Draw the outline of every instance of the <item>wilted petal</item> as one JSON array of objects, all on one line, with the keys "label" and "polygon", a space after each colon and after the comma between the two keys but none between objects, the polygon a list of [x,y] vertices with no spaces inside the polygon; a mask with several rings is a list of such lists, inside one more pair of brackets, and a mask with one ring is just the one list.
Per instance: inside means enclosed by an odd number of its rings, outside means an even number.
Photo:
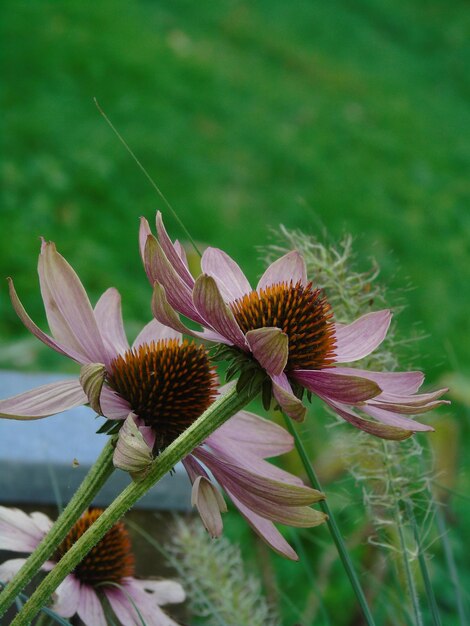
[{"label": "wilted petal", "polygon": [[212,277],[202,274],[197,279],[194,287],[193,294],[194,305],[206,321],[205,325],[209,324],[214,329],[221,334],[226,337],[235,345],[246,350],[246,343],[244,335],[235,319],[233,313],[222,297],[215,281]]},{"label": "wilted petal", "polygon": [[399,394],[403,394],[407,395],[415,393],[421,386],[424,380],[424,375],[421,371],[399,372],[379,372],[353,368],[343,367],[335,367],[335,371],[340,374],[363,377],[370,379],[377,383],[384,393]]},{"label": "wilted petal", "polygon": [[41,252],[43,259],[42,274],[44,282],[47,286],[48,300],[44,303],[48,314],[51,309],[57,309],[84,355],[92,362],[103,362],[108,363],[108,356],[102,340],[92,308],[84,288],[73,268],[67,262],[57,251],[53,243],[46,243]]},{"label": "wilted petal", "polygon": [[129,403],[112,389],[105,385],[102,389],[100,397],[100,405],[102,410],[102,414],[109,419],[125,419],[131,410]]},{"label": "wilted petal", "polygon": [[69,379],[67,380],[50,383],[37,388],[0,401],[0,417],[11,419],[25,420],[38,419],[59,413],[78,406],[86,404],[88,400],[78,379]]},{"label": "wilted petal", "polygon": [[161,212],[157,210],[156,221],[156,225],[159,242],[167,258],[177,273],[186,285],[191,289],[194,285],[194,279],[187,266],[182,260],[180,250],[180,246],[176,247],[171,241],[164,226]]},{"label": "wilted petal", "polygon": [[107,350],[110,357],[114,359],[117,355],[125,353],[129,348],[129,344],[124,330],[121,307],[121,297],[118,291],[113,288],[109,288],[99,299],[94,309],[96,321]]},{"label": "wilted petal", "polygon": [[42,331],[33,321],[29,316],[23,306],[17,295],[12,279],[8,278],[10,298],[15,311],[27,329],[41,341],[49,347],[57,352],[66,356],[74,360],[79,363],[85,363],[91,361],[80,352],[78,352],[70,347],[57,341]]},{"label": "wilted petal", "polygon": [[306,409],[302,402],[294,395],[291,387],[286,375],[283,373],[276,376],[271,376],[273,394],[276,400],[279,404],[281,408],[288,416],[297,421],[303,421],[306,413]]},{"label": "wilted petal", "polygon": [[102,409],[100,403],[100,398],[102,390],[107,373],[106,367],[100,363],[95,363],[82,366],[79,379],[81,385],[87,397],[91,408],[99,414],[102,415]]},{"label": "wilted petal", "polygon": [[287,334],[283,332],[280,328],[272,327],[266,327],[246,332],[246,339],[255,359],[266,371],[270,375],[279,375],[284,369],[287,363],[289,354],[289,342]]},{"label": "wilted petal", "polygon": [[389,310],[383,310],[366,314],[350,324],[346,325],[338,324],[335,325],[336,342],[336,362],[341,363],[353,362],[361,359],[373,352],[384,340],[390,325],[392,315]]},{"label": "wilted petal", "polygon": [[104,612],[95,590],[90,586],[86,584],[82,584],[80,588],[80,594],[77,612],[80,618],[86,626],[107,626],[107,622],[105,618]]},{"label": "wilted petal", "polygon": [[21,552],[33,552],[51,527],[52,523],[44,514],[36,513],[29,515],[19,509],[0,506],[0,549]]},{"label": "wilted petal", "polygon": [[126,419],[119,433],[118,439],[113,457],[114,466],[123,470],[129,472],[133,479],[136,480],[143,478],[148,470],[153,460],[152,450],[147,444],[142,434],[139,430],[135,422],[135,415],[131,412]]},{"label": "wilted petal", "polygon": [[307,275],[305,262],[301,254],[297,251],[292,251],[273,262],[266,270],[259,281],[257,287],[257,291],[264,289],[269,286],[274,284],[285,283],[290,284],[291,282],[295,284],[300,281],[302,285],[307,284]]},{"label": "wilted petal", "polygon": [[380,387],[373,381],[369,379],[356,376],[348,376],[336,373],[334,368],[327,370],[297,370],[292,373],[292,378],[306,388],[315,393],[329,398],[335,401],[342,402],[348,404],[357,404],[379,395],[381,391]]},{"label": "wilted petal", "polygon": [[175,330],[163,324],[156,319],[153,319],[144,327],[135,340],[132,346],[133,348],[137,348],[142,345],[149,344],[153,341],[156,343],[162,340],[170,340],[174,339],[181,341],[182,337],[181,332]]},{"label": "wilted petal", "polygon": [[214,278],[221,293],[223,298],[229,303],[241,298],[252,291],[250,284],[242,271],[236,262],[220,249],[209,247],[204,251],[201,261],[201,268],[203,273]]},{"label": "wilted petal", "polygon": [[227,512],[226,504],[217,487],[213,485],[209,479],[204,476],[198,476],[193,484],[191,502],[197,508],[206,529],[212,538],[218,537],[222,534],[223,526],[221,512]]}]

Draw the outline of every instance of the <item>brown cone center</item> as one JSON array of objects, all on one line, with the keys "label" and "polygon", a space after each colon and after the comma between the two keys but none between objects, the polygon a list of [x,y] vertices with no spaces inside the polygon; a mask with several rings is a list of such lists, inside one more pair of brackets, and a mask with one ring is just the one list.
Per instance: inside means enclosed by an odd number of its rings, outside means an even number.
[{"label": "brown cone center", "polygon": [[134,413],[144,421],[156,434],[156,449],[161,450],[175,439],[207,409],[216,397],[217,378],[205,348],[186,341],[180,343],[177,339],[152,342],[130,350],[116,358],[112,364],[112,373],[108,381],[110,386],[128,401]]},{"label": "brown cone center", "polygon": [[267,288],[252,292],[231,304],[232,311],[243,333],[265,327],[277,327],[287,334],[289,341],[289,356],[286,371],[301,369],[321,369],[334,363],[335,338],[334,325],[331,321],[333,314],[330,306],[320,289],[312,289],[312,282],[304,287],[300,282],[272,284]]},{"label": "brown cone center", "polygon": [[[127,530],[122,522],[117,522],[84,558],[75,569],[73,573],[82,583],[91,586],[104,585],[108,583],[121,583],[124,578],[134,576],[134,558],[131,548],[131,543]],[[102,513],[103,509],[93,509],[84,513],[71,529],[66,537],[56,550],[52,560],[57,563]]]}]

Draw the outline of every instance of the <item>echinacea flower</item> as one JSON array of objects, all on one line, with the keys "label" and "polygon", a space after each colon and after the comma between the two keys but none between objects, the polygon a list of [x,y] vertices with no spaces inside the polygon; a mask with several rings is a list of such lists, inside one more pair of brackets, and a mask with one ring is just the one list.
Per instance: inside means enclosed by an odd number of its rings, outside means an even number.
[{"label": "echinacea flower", "polygon": [[[115,614],[123,626],[141,626],[143,619],[148,626],[177,626],[176,622],[162,611],[161,605],[184,602],[185,592],[179,583],[169,580],[141,580],[134,577],[134,558],[128,533],[123,523],[118,521],[85,557],[71,574],[67,576],[54,593],[52,609],[60,616],[69,618],[77,614],[86,626],[107,626],[101,599],[106,598]],[[34,512],[29,515],[18,509],[10,509],[0,505],[0,549],[26,553],[32,553],[52,526],[52,522],[44,513]],[[85,512],[71,529],[50,560],[43,565],[42,569],[51,570],[60,559],[103,512],[99,509],[92,509]],[[15,558],[0,564],[0,580],[7,582],[17,573],[25,562],[25,558]]]},{"label": "echinacea flower", "polygon": [[10,294],[15,310],[28,329],[48,346],[78,362],[82,367],[80,377],[51,383],[0,401],[0,417],[25,420],[42,418],[89,402],[96,411],[110,420],[124,420],[131,412],[143,430],[153,427],[158,433],[155,444],[160,450],[174,439],[212,403],[216,393],[216,377],[204,347],[180,340],[180,333],[162,325],[155,318],[145,326],[130,347],[123,327],[120,294],[112,287],[101,296],[93,310],[86,293],[75,271],[57,251],[54,244],[42,242],[38,268],[41,291],[51,334],[47,336],[29,317],[22,305],[10,279]]},{"label": "echinacea flower", "polygon": [[[212,537],[220,536],[223,527],[221,513],[227,510],[224,499],[212,480],[212,476],[220,484],[237,508],[260,537],[278,553],[292,560],[297,560],[297,555],[275,526],[274,522],[296,527],[313,527],[326,521],[326,515],[308,506],[324,498],[322,493],[304,485],[300,479],[265,460],[290,451],[294,448],[293,438],[284,428],[247,411],[240,411],[221,426],[190,454],[184,458],[182,462],[193,484],[192,493],[192,503],[196,506],[206,528]],[[158,432],[148,428],[136,427],[135,418],[130,414],[120,432],[113,461],[118,468],[138,474],[150,463]]]},{"label": "echinacea flower", "polygon": [[[306,410],[300,398],[304,390],[315,394],[340,416],[358,428],[377,436],[392,439],[404,439],[414,432],[433,430],[431,426],[419,423],[405,416],[424,413],[446,402],[439,399],[447,389],[426,393],[417,393],[425,378],[421,372],[378,372],[342,366],[365,358],[378,347],[386,336],[391,319],[391,311],[385,310],[369,313],[347,325],[332,322],[331,308],[321,290],[315,288],[307,278],[305,262],[299,252],[292,251],[272,263],[263,274],[254,291],[238,265],[224,251],[214,248],[206,249],[201,259],[202,274],[195,280],[190,273],[184,252],[179,242],[172,242],[165,229],[160,212],[156,218],[157,238],[152,235],[147,221],[142,217],[139,239],[141,253],[148,278],[154,288],[153,311],[156,319],[173,329],[231,347],[226,353],[252,377],[254,365],[265,378],[265,397],[272,395],[285,413],[296,420],[303,420]],[[187,328],[179,318],[178,313],[202,325],[202,332]],[[364,418],[361,412],[374,419]]]}]

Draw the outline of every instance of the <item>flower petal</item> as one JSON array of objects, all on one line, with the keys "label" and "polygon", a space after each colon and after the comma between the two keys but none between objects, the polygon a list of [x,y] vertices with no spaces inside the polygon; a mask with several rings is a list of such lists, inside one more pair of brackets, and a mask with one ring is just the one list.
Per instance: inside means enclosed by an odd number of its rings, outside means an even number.
[{"label": "flower petal", "polygon": [[343,402],[347,404],[357,404],[379,395],[381,391],[380,387],[373,381],[369,379],[356,376],[350,376],[339,374],[333,368],[326,370],[297,370],[290,375],[300,384],[316,394],[324,396],[336,401]]},{"label": "flower petal", "polygon": [[51,310],[57,309],[77,344],[87,359],[91,362],[103,362],[108,364],[108,355],[102,340],[92,308],[85,290],[76,273],[66,260],[57,252],[54,244],[50,242],[43,245],[41,256],[43,257],[42,274],[43,280],[47,287],[48,298],[45,303],[46,312],[49,316]]},{"label": "flower petal", "polygon": [[171,242],[163,223],[161,211],[157,211],[156,220],[156,225],[159,242],[166,256],[176,272],[188,287],[192,289],[194,285],[194,279],[187,266],[182,259],[179,245],[177,246]]},{"label": "flower petal", "polygon": [[434,431],[434,427],[424,424],[422,424],[411,419],[402,417],[402,416],[389,410],[379,408],[368,404],[362,408],[363,411],[378,421],[382,423],[415,432]]},{"label": "flower petal", "polygon": [[194,482],[192,489],[191,504],[196,507],[206,529],[212,538],[220,537],[223,527],[221,512],[227,512],[227,507],[225,501],[216,486],[212,484],[210,480],[204,476],[198,476]]},{"label": "flower petal", "polygon": [[135,415],[131,412],[126,419],[119,433],[117,442],[113,457],[114,466],[124,471],[129,472],[133,479],[136,480],[143,478],[148,470],[153,460],[152,450],[147,444],[142,434],[139,430],[135,422]]},{"label": "flower petal", "polygon": [[[144,622],[146,626],[178,626],[178,624],[165,614],[159,606],[154,593],[150,592],[146,592],[144,587],[136,580],[132,578],[122,582],[120,589],[104,589],[112,607],[123,626],[142,626]],[[136,613],[135,606],[139,610],[140,616]]]},{"label": "flower petal", "polygon": [[0,564],[0,583],[6,583],[13,579],[22,567],[27,560],[24,558],[17,558],[8,560]]},{"label": "flower petal", "polygon": [[105,344],[109,356],[115,358],[117,355],[125,353],[129,348],[129,343],[126,336],[123,324],[121,305],[121,297],[118,291],[113,288],[109,288],[99,299],[94,309],[95,318],[101,335]]},{"label": "flower petal", "polygon": [[82,584],[80,588],[80,597],[77,612],[83,623],[87,626],[107,626],[107,622],[105,618],[104,612],[95,590],[90,585]]},{"label": "flower petal", "polygon": [[295,396],[285,373],[281,373],[280,375],[271,376],[273,395],[284,413],[293,419],[300,422],[304,420],[306,412],[306,408],[301,401]]},{"label": "flower petal", "polygon": [[106,367],[100,363],[89,364],[83,365],[80,371],[79,381],[88,399],[88,401],[92,409],[102,416],[102,410],[100,404],[100,398],[107,372]]},{"label": "flower petal", "polygon": [[251,330],[246,333],[246,340],[252,352],[254,357],[266,371],[270,375],[278,375],[282,373],[287,363],[289,354],[289,342],[287,334],[283,332],[280,328],[272,327],[265,327],[259,329]]},{"label": "flower petal", "polygon": [[82,364],[90,361],[83,354],[57,341],[42,331],[32,320],[27,313],[18,297],[12,279],[8,278],[10,298],[16,313],[28,330],[46,345],[57,352],[66,356]]},{"label": "flower petal", "polygon": [[196,281],[193,292],[193,300],[196,308],[207,322],[211,327],[228,339],[235,345],[246,350],[246,344],[245,337],[234,317],[233,313],[222,297],[215,281],[212,277],[201,274]]},{"label": "flower petal", "polygon": [[38,419],[59,413],[75,407],[83,405],[87,403],[88,399],[82,388],[78,379],[69,379],[67,380],[50,383],[31,390],[0,401],[0,417],[11,419],[25,420]]},{"label": "flower petal", "polygon": [[252,291],[250,284],[242,271],[236,262],[232,259],[223,251],[216,248],[208,247],[203,253],[201,261],[201,268],[203,273],[214,278],[221,293],[225,301],[232,302],[241,298]]},{"label": "flower petal", "polygon": [[43,514],[36,513],[29,515],[16,508],[7,508],[0,505],[0,549],[21,552],[33,552],[52,526],[52,522]]},{"label": "flower petal", "polygon": [[154,280],[153,277],[148,274],[145,256],[145,249],[148,237],[153,236],[148,222],[146,218],[142,217],[140,218],[139,235],[139,248],[143,264],[147,274],[150,283],[153,287]]},{"label": "flower petal", "polygon": [[116,392],[108,387],[107,385],[104,385],[101,392],[100,399],[100,404],[103,415],[109,419],[125,419],[131,410],[129,403]]},{"label": "flower petal", "polygon": [[143,328],[135,340],[132,346],[133,348],[137,348],[142,345],[149,344],[152,342],[156,343],[162,340],[175,339],[181,342],[182,338],[181,332],[175,330],[163,324],[156,319],[153,319],[147,324]]},{"label": "flower petal", "polygon": [[53,610],[63,617],[70,618],[77,612],[80,601],[81,586],[79,580],[72,574],[67,576],[59,586],[58,586],[53,595],[54,601],[52,607]]},{"label": "flower petal", "polygon": [[384,393],[401,394],[409,395],[415,393],[421,386],[424,380],[424,375],[421,371],[399,372],[378,372],[354,368],[342,367],[337,366],[335,369],[336,373],[367,378],[377,383]]},{"label": "flower petal", "polygon": [[367,403],[368,406],[405,415],[417,415],[425,413],[444,404],[449,404],[450,401],[442,400],[431,402],[421,406],[417,405],[402,403],[397,403],[382,401],[380,398],[375,401],[371,401]]},{"label": "flower petal", "polygon": [[201,325],[205,325],[205,321],[200,315],[194,306],[192,298],[192,290],[180,277],[169,261],[157,240],[153,236],[149,236],[145,248],[145,261],[147,274],[151,277],[151,282],[152,286],[157,282],[161,284],[165,289],[169,304],[177,311]]},{"label": "flower petal", "polygon": [[390,325],[392,315],[389,309],[376,312],[368,313],[350,324],[346,325],[338,324],[335,325],[336,340],[336,362],[341,363],[353,362],[361,359],[373,352],[383,341]]},{"label": "flower petal", "polygon": [[181,584],[172,580],[144,580],[134,579],[133,584],[139,587],[151,596],[158,605],[174,604],[183,602],[186,598],[186,594]]},{"label": "flower petal", "polygon": [[227,491],[231,499],[240,512],[258,535],[276,552],[282,556],[294,561],[298,561],[298,556],[276,528],[272,522],[259,515],[246,506],[231,492]]},{"label": "flower petal", "polygon": [[299,252],[294,250],[286,254],[272,263],[266,270],[260,279],[257,286],[257,291],[264,289],[270,285],[282,283],[291,283],[295,284],[300,281],[303,286],[307,283],[307,275],[305,262],[302,256]]}]

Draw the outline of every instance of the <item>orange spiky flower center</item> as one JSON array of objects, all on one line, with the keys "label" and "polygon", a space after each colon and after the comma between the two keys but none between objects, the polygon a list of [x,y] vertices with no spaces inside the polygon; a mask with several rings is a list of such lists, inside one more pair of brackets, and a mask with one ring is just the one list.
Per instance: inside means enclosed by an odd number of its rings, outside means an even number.
[{"label": "orange spiky flower center", "polygon": [[278,283],[248,294],[231,304],[232,311],[243,333],[265,327],[277,327],[287,334],[289,341],[289,354],[286,371],[301,369],[319,369],[327,367],[334,363],[335,338],[334,327],[331,321],[333,314],[330,306],[320,289],[312,289],[312,282],[304,286],[299,282]]},{"label": "orange spiky flower center", "polygon": [[[114,525],[83,559],[72,573],[83,584],[93,586],[102,586],[108,583],[115,583],[120,584],[125,578],[134,576],[134,556],[132,552],[130,539],[127,530],[121,521]],[[57,549],[52,560],[58,562],[73,545],[96,520],[102,513],[103,509],[92,509],[85,512],[82,516],[74,525]]]},{"label": "orange spiky flower center", "polygon": [[151,427],[156,435],[155,449],[160,450],[164,448],[175,439],[205,411],[215,399],[217,383],[215,371],[210,362],[205,348],[185,340],[181,343],[176,339],[148,343],[118,356],[112,363],[108,384],[128,401],[134,413],[144,421],[145,425]]}]

